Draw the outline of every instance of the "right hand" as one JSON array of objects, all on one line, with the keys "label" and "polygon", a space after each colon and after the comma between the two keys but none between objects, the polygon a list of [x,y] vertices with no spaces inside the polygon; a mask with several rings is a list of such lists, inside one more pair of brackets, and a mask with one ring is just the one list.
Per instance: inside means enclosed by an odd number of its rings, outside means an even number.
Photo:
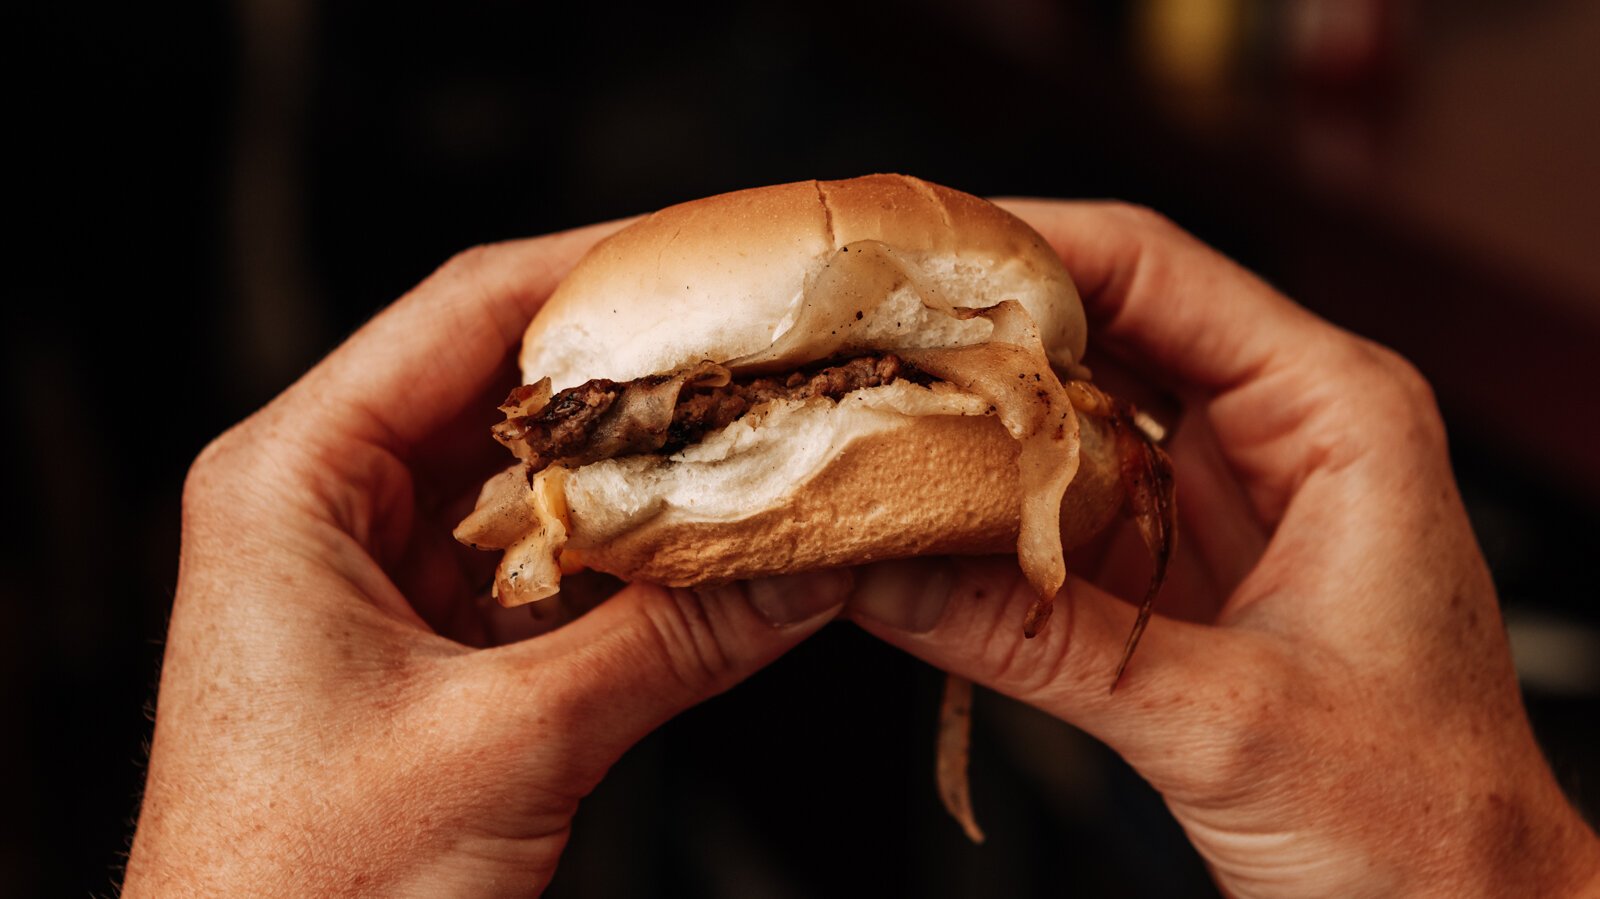
[{"label": "right hand", "polygon": [[1185,407],[1171,446],[1179,486],[1180,550],[1157,606],[1178,616],[1155,616],[1116,693],[1107,692],[1136,609],[1114,595],[1139,596],[1149,567],[1115,543],[1097,584],[1070,578],[1049,628],[1025,642],[1020,624],[1033,596],[1012,559],[890,562],[863,571],[848,613],[866,630],[942,668],[1032,704],[1103,739],[1159,790],[1225,892],[1239,896],[1560,896],[1600,890],[1600,843],[1564,798],[1538,748],[1523,710],[1491,578],[1476,544],[1449,467],[1444,430],[1431,391],[1420,375],[1396,354],[1329,325],[1158,216],[1120,205],[1013,200],[1005,205],[1046,235],[1078,281],[1099,341],[1178,393]]}]

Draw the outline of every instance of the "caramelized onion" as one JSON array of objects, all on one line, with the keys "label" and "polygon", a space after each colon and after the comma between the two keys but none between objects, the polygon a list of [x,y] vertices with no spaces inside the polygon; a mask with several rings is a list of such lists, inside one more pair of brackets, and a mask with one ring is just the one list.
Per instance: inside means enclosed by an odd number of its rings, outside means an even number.
[{"label": "caramelized onion", "polygon": [[542,411],[548,404],[552,395],[552,386],[550,377],[545,377],[532,384],[515,387],[498,409],[506,414],[508,418],[534,415]]},{"label": "caramelized onion", "polygon": [[571,461],[582,462],[632,454],[653,452],[663,447],[679,396],[686,385],[717,386],[727,384],[731,374],[723,366],[707,361],[702,362],[661,379],[647,378],[628,383],[605,416],[599,423],[586,449],[585,459]]},{"label": "caramelized onion", "polygon": [[517,606],[558,593],[562,572],[559,559],[568,537],[563,484],[565,469],[555,467],[539,472],[530,483],[520,463],[489,480],[482,489],[475,510],[453,531],[456,540],[476,548],[505,548],[493,585],[493,595],[505,606]]},{"label": "caramelized onion", "polygon": [[567,540],[568,531],[562,481],[566,469],[550,468],[536,475],[528,491],[527,498],[539,525],[507,550],[497,571],[493,590],[495,598],[504,606],[511,607],[546,598],[559,592],[562,573],[559,558]]},{"label": "caramelized onion", "polygon": [[939,796],[946,810],[960,825],[972,843],[981,844],[986,839],[972,811],[968,773],[973,682],[951,673],[946,678],[940,713],[936,752],[936,777]]},{"label": "caramelized onion", "polygon": [[1176,539],[1175,478],[1170,460],[1136,423],[1136,416],[1124,408],[1114,420],[1117,424],[1117,449],[1122,483],[1130,511],[1141,537],[1152,557],[1152,574],[1134,625],[1129,634],[1111,686],[1113,692],[1128,665],[1150,618],[1155,597],[1165,579],[1168,564]]},{"label": "caramelized onion", "polygon": [[523,465],[517,463],[488,480],[481,489],[474,510],[454,529],[453,536],[460,542],[475,549],[504,549],[514,544],[527,532],[537,526],[532,506],[527,500],[530,489],[528,478]]}]

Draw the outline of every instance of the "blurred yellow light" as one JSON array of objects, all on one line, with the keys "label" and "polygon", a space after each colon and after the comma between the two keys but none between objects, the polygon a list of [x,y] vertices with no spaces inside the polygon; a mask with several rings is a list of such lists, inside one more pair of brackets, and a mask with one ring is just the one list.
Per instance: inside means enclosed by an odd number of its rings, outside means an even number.
[{"label": "blurred yellow light", "polygon": [[1137,17],[1137,31],[1140,51],[1147,69],[1163,79],[1194,88],[1213,88],[1222,86],[1240,49],[1244,16],[1243,0],[1142,0]]}]

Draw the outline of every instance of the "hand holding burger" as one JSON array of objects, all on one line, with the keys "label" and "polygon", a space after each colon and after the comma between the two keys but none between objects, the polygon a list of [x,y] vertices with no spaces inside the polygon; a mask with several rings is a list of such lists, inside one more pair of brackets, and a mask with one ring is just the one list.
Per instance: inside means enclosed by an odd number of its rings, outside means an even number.
[{"label": "hand holding burger", "polygon": [[828,572],[728,585],[702,595],[641,584],[625,588],[574,623],[531,639],[529,614],[476,600],[493,571],[487,556],[457,545],[449,531],[503,451],[484,434],[524,325],[579,256],[613,225],[466,251],[380,315],[273,402],[213,442],[191,468],[184,494],[182,559],[166,647],[146,784],[123,895],[533,895],[549,884],[577,805],[628,747],[674,714],[742,680],[833,618],[846,597],[849,575]]},{"label": "hand holding burger", "polygon": [[[1595,840],[1561,798],[1526,729],[1495,617],[1493,595],[1453,492],[1430,399],[1391,357],[1321,324],[1168,226],[1115,207],[1043,203],[1013,207],[1050,237],[1104,320],[1096,335],[1155,367],[1190,403],[1172,445],[1190,519],[1164,605],[1228,596],[1212,627],[1158,618],[1117,694],[1105,690],[1138,611],[1079,580],[1069,580],[1055,621],[1026,643],[1020,623],[1037,606],[1041,553],[975,561],[933,575],[921,558],[869,565],[849,614],[872,632],[945,667],[1069,718],[1109,741],[1162,790],[1223,883],[1238,895],[1373,895],[1415,886],[1414,892],[1562,895],[1597,875]],[[185,492],[183,548],[146,789],[127,874],[127,894],[537,894],[552,877],[576,804],[627,746],[679,710],[737,682],[836,616],[852,579],[827,569],[699,590],[633,584],[565,627],[526,640],[527,612],[476,600],[493,575],[447,535],[504,450],[484,439],[480,416],[512,387],[499,379],[526,324],[578,258],[613,228],[604,227],[467,252],[376,319],[274,402],[221,438],[196,461]],[[673,554],[639,549],[674,520],[629,518],[626,507],[584,506],[568,482],[562,499],[519,520],[571,524],[564,547],[546,541],[557,574],[563,566],[675,565]],[[690,387],[693,397],[771,381],[793,389],[782,352],[741,361]],[[972,528],[973,549],[998,549],[1027,530],[1022,490],[979,515],[1007,535]],[[1000,414],[999,403],[958,423],[988,429],[1010,464],[1041,431]],[[687,355],[626,374],[550,367],[551,399],[594,378],[638,379],[702,361]],[[586,541],[594,522],[630,522],[635,549],[614,557]],[[672,440],[673,403],[661,463],[610,456],[611,465],[668,467],[717,445]],[[940,393],[924,376],[960,385],[914,355],[984,343],[906,347],[910,387]],[[1102,583],[1138,600],[1149,564],[1117,564]],[[830,367],[820,355],[792,367],[810,382]],[[512,422],[544,398],[538,388],[517,398]],[[1029,333],[989,314],[1020,351]],[[1080,358],[1045,357],[1070,382]],[[838,404],[831,373],[810,398]],[[882,273],[904,254],[892,245],[880,253]],[[1110,507],[1130,502],[1120,473]],[[955,313],[956,329],[987,324]],[[1050,323],[1033,322],[1046,348]]]},{"label": "hand holding burger", "polygon": [[[624,578],[687,587],[926,555],[1014,553],[1036,596],[1015,626],[1030,639],[1044,628],[1065,575],[1064,552],[1095,535],[1126,505],[1134,512],[1156,565],[1110,685],[1120,677],[1141,634],[1173,543],[1173,486],[1168,459],[1136,426],[1133,409],[1093,387],[1081,362],[1086,342],[1083,310],[1072,282],[1052,248],[1016,217],[978,198],[906,176],[876,175],[843,181],[803,182],[734,192],[661,210],[599,243],[570,273],[524,335],[523,384],[501,406],[507,417],[494,433],[521,460],[487,483],[474,512],[455,533],[469,547],[505,550],[493,594],[508,607],[543,600],[559,592],[562,573],[592,567]],[[984,838],[972,814],[965,778],[970,684],[952,678],[942,707],[938,766],[940,797],[973,840]]]},{"label": "hand holding burger", "polygon": [[1130,501],[1159,561],[1171,550],[1172,483],[1166,459],[1136,427],[1132,410],[1093,387],[1082,364],[1087,328],[1074,284],[1053,250],[1019,219],[978,198],[912,178],[882,174],[844,181],[804,182],[736,192],[665,209],[600,242],[566,279],[527,330],[521,359],[524,382],[502,407],[508,418],[494,433],[521,460],[485,486],[478,508],[455,532],[469,546],[506,550],[494,591],[507,606],[537,601],[558,592],[563,571],[595,568],[631,580],[691,586],[922,555],[1015,552],[1039,599],[1018,626],[1036,635],[1065,576],[1064,552],[1096,534]]},{"label": "hand holding burger", "polygon": [[1393,353],[1324,323],[1157,215],[1116,205],[1019,201],[1002,204],[1041,231],[1062,256],[1086,297],[1096,341],[1182,397],[1183,411],[1168,445],[1182,490],[1181,542],[1137,659],[1114,696],[1103,690],[1102,672],[1118,658],[1136,612],[1122,598],[1140,592],[1137,540],[1113,544],[1099,569],[1075,567],[1051,629],[1027,645],[1005,624],[1031,603],[1031,588],[1012,562],[993,559],[948,564],[888,563],[861,572],[849,616],[864,628],[925,660],[1070,721],[1110,745],[1160,792],[1226,894],[1240,897],[1475,896],[1600,896],[1600,842],[1566,800],[1536,744],[1523,708],[1492,584],[1450,472],[1442,424],[1430,390],[1417,371]]}]

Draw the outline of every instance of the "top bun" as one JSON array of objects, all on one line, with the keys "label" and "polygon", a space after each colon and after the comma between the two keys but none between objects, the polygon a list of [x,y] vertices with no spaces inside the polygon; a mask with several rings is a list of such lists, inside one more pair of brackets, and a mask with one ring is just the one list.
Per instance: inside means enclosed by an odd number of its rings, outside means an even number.
[{"label": "top bun", "polygon": [[873,175],[841,181],[808,181],[737,191],[666,208],[630,225],[590,249],[527,329],[520,361],[525,384],[549,376],[556,391],[599,377],[622,381],[682,368],[703,359],[725,361],[766,349],[795,316],[809,279],[841,248],[862,240],[883,241],[961,306],[987,307],[1008,299],[1019,300],[1033,318],[1051,361],[1064,368],[1082,359],[1086,337],[1084,314],[1072,281],[1048,243],[1018,218],[977,197],[903,175]]}]

